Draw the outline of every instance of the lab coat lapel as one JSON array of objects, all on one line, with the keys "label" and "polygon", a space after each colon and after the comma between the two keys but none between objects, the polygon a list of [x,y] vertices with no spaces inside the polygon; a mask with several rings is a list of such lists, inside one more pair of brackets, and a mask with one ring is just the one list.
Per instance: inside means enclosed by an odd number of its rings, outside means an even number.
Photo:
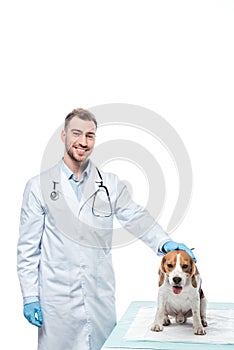
[{"label": "lab coat lapel", "polygon": [[[50,186],[52,187],[53,181],[57,182],[56,188],[59,192],[61,196],[59,200],[63,200],[70,209],[75,216],[79,215],[80,212],[86,203],[94,194],[98,190],[100,181],[95,165],[91,161],[90,168],[90,172],[84,187],[81,200],[79,202],[75,193],[65,173],[62,169],[61,163],[57,164],[50,172],[51,180]],[[57,204],[55,201],[53,204]]]},{"label": "lab coat lapel", "polygon": [[[47,198],[47,202],[49,206],[53,205],[53,207],[57,206],[61,208],[64,208],[69,207],[69,208],[75,216],[77,216],[79,208],[79,204],[75,193],[65,173],[62,169],[62,166],[60,161],[58,164],[49,170],[49,175],[45,177],[46,180],[48,176],[48,180],[44,181],[44,184],[48,183],[49,186],[48,191],[42,191],[47,194],[47,192],[50,193],[53,188],[53,183],[56,182],[56,191],[58,191],[59,195],[59,200],[57,201],[51,201],[50,197]],[[44,189],[47,186],[43,186]]]},{"label": "lab coat lapel", "polygon": [[77,216],[79,211],[79,203],[75,192],[70,183],[68,178],[64,171],[63,172],[61,168],[61,191],[67,204],[75,216]]},{"label": "lab coat lapel", "polygon": [[79,214],[80,212],[86,203],[94,194],[98,189],[99,188],[98,184],[100,183],[100,180],[98,176],[96,166],[90,161],[91,162],[90,167],[90,172],[86,181],[82,195],[82,198],[80,202],[79,210]]}]

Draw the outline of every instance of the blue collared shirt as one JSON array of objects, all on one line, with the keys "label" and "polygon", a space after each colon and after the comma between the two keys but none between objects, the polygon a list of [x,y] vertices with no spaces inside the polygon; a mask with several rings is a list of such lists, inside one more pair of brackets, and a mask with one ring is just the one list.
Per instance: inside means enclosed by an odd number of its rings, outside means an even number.
[{"label": "blue collared shirt", "polygon": [[82,194],[85,182],[86,182],[90,172],[90,161],[89,161],[87,166],[83,172],[82,174],[82,178],[79,180],[77,179],[75,175],[68,167],[65,163],[63,159],[62,161],[62,169],[65,173],[75,193],[77,197],[78,201],[80,201],[82,197]]}]

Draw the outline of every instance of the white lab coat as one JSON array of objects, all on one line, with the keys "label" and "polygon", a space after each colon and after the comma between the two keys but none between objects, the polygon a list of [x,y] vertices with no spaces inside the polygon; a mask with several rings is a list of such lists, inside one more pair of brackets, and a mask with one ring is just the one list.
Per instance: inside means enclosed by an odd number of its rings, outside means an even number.
[{"label": "white lab coat", "polygon": [[[115,281],[112,263],[111,250],[114,215],[127,230],[140,238],[157,253],[161,245],[170,238],[144,209],[130,199],[127,189],[114,174],[101,172],[103,183],[109,190],[113,214],[108,217],[97,217],[92,214],[93,195],[98,188],[100,181],[96,168],[91,160],[90,173],[87,179],[82,199],[79,203],[76,195],[61,167],[61,163],[40,175],[33,178],[27,183],[23,199],[20,226],[20,235],[18,245],[18,271],[23,297],[39,296],[43,315],[43,327],[39,329],[38,350],[99,350],[115,325],[116,321],[115,306]],[[108,207],[106,195],[100,200],[95,202],[96,211],[105,212]],[[55,201],[51,200],[50,195],[53,188],[53,181],[57,181],[56,188],[59,193],[59,199]]]}]

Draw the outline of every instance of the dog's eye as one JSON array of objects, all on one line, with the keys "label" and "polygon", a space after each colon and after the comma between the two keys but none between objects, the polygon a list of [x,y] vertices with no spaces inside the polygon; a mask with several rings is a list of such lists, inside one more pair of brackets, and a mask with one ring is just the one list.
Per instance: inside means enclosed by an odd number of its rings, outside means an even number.
[{"label": "dog's eye", "polygon": [[188,269],[188,265],[187,264],[183,264],[182,268],[186,269],[187,267]]},{"label": "dog's eye", "polygon": [[167,264],[168,268],[172,268],[174,266],[171,264]]}]

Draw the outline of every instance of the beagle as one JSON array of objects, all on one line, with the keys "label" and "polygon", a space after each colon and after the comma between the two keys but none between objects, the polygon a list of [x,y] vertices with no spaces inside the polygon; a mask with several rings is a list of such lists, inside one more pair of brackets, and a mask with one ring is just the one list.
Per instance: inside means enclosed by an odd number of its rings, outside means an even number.
[{"label": "beagle", "polygon": [[161,265],[159,269],[159,282],[158,301],[156,314],[154,322],[151,327],[151,330],[156,332],[163,331],[163,326],[168,326],[170,323],[169,315],[175,317],[177,323],[185,323],[188,317],[193,316],[193,320],[194,334],[198,335],[202,335],[206,334],[204,327],[207,327],[206,312],[207,301],[201,288],[201,278],[194,261],[184,250],[173,250],[168,253],[162,258]]}]

